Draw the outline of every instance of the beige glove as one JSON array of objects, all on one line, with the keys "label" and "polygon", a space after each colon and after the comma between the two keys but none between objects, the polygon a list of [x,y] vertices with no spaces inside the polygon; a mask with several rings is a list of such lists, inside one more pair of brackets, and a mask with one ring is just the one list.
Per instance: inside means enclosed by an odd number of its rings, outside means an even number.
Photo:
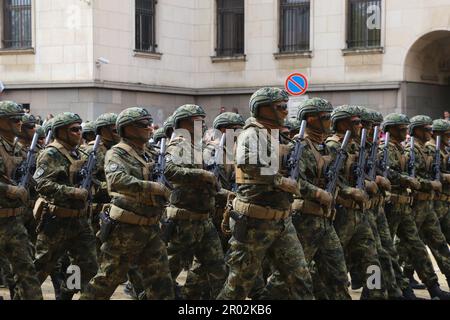
[{"label": "beige glove", "polygon": [[385,191],[390,191],[391,189],[391,185],[390,180],[382,176],[376,176],[376,180],[375,181],[379,188]]},{"label": "beige glove", "polygon": [[28,198],[28,192],[25,188],[16,186],[8,185],[8,187],[6,191],[6,196],[11,199],[14,200],[20,199],[23,204],[27,204]]},{"label": "beige glove", "polygon": [[316,192],[315,197],[321,205],[328,207],[330,207],[333,201],[333,195],[324,190],[319,188]]},{"label": "beige glove", "polygon": [[376,183],[377,182],[366,180],[365,181],[365,188],[367,192],[367,193],[372,194],[372,195],[377,193],[378,191],[378,187]]},{"label": "beige glove", "polygon": [[361,206],[366,202],[369,200],[368,194],[363,190],[355,188],[351,188],[350,193],[349,193],[351,198]]},{"label": "beige glove", "polygon": [[442,183],[439,181],[431,181],[431,185],[433,190],[437,192],[442,192]]},{"label": "beige glove", "polygon": [[215,175],[212,173],[208,171],[200,169],[192,169],[198,176],[199,180],[203,182],[209,183],[214,185],[217,184],[217,180]]},{"label": "beige glove", "polygon": [[448,184],[450,184],[450,174],[444,174],[446,173],[442,174],[442,181]]},{"label": "beige glove", "polygon": [[77,200],[87,201],[88,196],[89,194],[87,190],[80,188],[73,188],[70,194],[71,194],[71,196]]},{"label": "beige glove", "polygon": [[407,183],[410,188],[414,190],[420,190],[421,186],[421,184],[416,178],[408,177],[407,179]]},{"label": "beige glove", "polygon": [[279,176],[275,178],[275,186],[280,189],[286,192],[294,194],[300,196],[300,191],[296,181],[292,179]]},{"label": "beige glove", "polygon": [[168,200],[170,196],[170,190],[164,185],[160,183],[147,181],[144,188],[144,196],[148,196],[148,193],[159,196],[163,196],[166,200]]}]

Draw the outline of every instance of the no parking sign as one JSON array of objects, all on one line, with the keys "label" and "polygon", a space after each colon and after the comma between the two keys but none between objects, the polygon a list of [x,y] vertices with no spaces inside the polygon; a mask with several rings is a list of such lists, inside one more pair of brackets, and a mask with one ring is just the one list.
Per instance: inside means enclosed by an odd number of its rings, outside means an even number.
[{"label": "no parking sign", "polygon": [[286,80],[285,85],[285,89],[290,95],[294,96],[298,96],[302,95],[307,91],[308,87],[308,80],[306,76],[300,73],[292,73]]}]

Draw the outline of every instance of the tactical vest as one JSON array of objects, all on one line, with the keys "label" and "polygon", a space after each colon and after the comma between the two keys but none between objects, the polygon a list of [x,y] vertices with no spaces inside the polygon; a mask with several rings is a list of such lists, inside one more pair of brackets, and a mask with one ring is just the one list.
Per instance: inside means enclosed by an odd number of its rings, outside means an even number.
[{"label": "tactical vest", "polygon": [[416,144],[415,145],[415,149],[419,152],[420,156],[424,159],[425,163],[425,169],[427,172],[431,172],[432,165],[433,163],[433,157],[427,154],[426,153],[424,149],[420,145]]},{"label": "tactical vest", "polygon": [[17,156],[15,156],[15,148],[13,145],[13,155],[10,154],[6,149],[4,140],[0,138],[0,156],[3,160],[5,168],[5,172],[6,178],[11,179],[12,179],[14,173],[18,166],[22,163],[23,159],[23,157]]},{"label": "tactical vest", "polygon": [[70,163],[69,170],[69,180],[71,185],[73,186],[78,182],[77,180],[77,176],[85,162],[85,160],[75,160],[64,146],[56,140],[50,144],[46,147],[52,147],[56,149],[62,154],[63,154]]},{"label": "tactical vest", "polygon": [[[354,185],[356,182],[356,178],[354,173],[353,170],[358,158],[358,154],[354,154],[348,153],[347,154],[346,160],[344,166],[344,171],[343,175],[350,185]],[[343,136],[341,136],[336,134],[326,139],[328,140],[325,141],[332,141],[337,143],[342,144]]]},{"label": "tactical vest", "polygon": [[[259,170],[256,174],[251,176],[244,172],[238,166],[238,164],[235,165],[236,183],[239,184],[249,184],[270,185],[274,182],[267,178],[267,175],[261,175]],[[278,173],[284,176],[287,176],[286,160],[291,150],[291,146],[285,144],[279,143],[278,158],[280,168]],[[262,124],[256,123],[251,123],[245,126],[244,130],[251,127],[255,127],[261,129],[266,129]],[[258,151],[267,153],[267,150]],[[267,136],[270,138],[270,135]]]},{"label": "tactical vest", "polygon": [[127,153],[131,156],[136,160],[141,163],[142,167],[142,172],[143,180],[147,180],[150,181],[151,179],[151,175],[155,164],[153,160],[153,159],[150,158],[149,162],[147,162],[129,145],[123,142],[118,143],[118,144],[113,147],[121,149]]},{"label": "tactical vest", "polygon": [[313,155],[316,161],[316,176],[313,181],[313,184],[323,189],[325,188],[326,182],[325,173],[330,164],[332,159],[330,155],[322,155],[316,148],[312,140],[307,137],[305,137],[304,141],[308,144]]}]

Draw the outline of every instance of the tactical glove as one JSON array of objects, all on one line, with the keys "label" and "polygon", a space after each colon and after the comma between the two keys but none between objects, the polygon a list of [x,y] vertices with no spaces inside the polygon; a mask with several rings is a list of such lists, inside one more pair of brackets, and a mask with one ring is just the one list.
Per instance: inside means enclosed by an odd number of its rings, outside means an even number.
[{"label": "tactical glove", "polygon": [[433,190],[437,192],[442,192],[442,183],[439,181],[431,181],[431,185]]},{"label": "tactical glove", "polygon": [[145,181],[144,192],[144,197],[149,195],[146,195],[147,192],[153,195],[161,196],[168,200],[171,192],[170,191],[166,186],[160,183],[156,182]]},{"label": "tactical glove", "polygon": [[89,194],[87,190],[80,188],[72,188],[72,190],[70,193],[71,197],[72,197],[77,200],[80,200],[86,202]]},{"label": "tactical glove", "polygon": [[409,187],[414,190],[420,190],[421,186],[420,182],[415,178],[411,177],[407,177],[407,179],[406,180]]},{"label": "tactical glove", "polygon": [[376,183],[377,182],[366,180],[365,181],[365,188],[368,193],[373,195],[377,193],[378,191],[378,187]]},{"label": "tactical glove", "polygon": [[6,196],[11,199],[14,200],[20,199],[23,204],[27,204],[28,198],[28,192],[25,188],[16,186],[9,185],[6,191]]},{"label": "tactical glove", "polygon": [[298,185],[296,181],[292,179],[283,177],[278,175],[275,179],[275,186],[280,189],[286,192],[294,194],[300,196],[300,191]]},{"label": "tactical glove", "polygon": [[391,189],[391,184],[390,180],[382,176],[376,176],[376,180],[375,181],[379,188],[385,191],[390,191]]},{"label": "tactical glove", "polygon": [[320,204],[326,207],[330,207],[333,201],[333,195],[324,190],[319,188],[316,192],[315,196],[316,198]]}]

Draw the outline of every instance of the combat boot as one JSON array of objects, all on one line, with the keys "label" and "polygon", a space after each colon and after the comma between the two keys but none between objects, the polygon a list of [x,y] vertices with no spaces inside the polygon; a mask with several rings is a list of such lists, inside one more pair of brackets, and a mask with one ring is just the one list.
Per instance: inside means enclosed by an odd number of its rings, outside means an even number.
[{"label": "combat boot", "polygon": [[441,290],[439,285],[440,284],[436,283],[435,284],[428,288],[429,293],[432,299],[446,300],[450,300],[450,293],[445,291]]},{"label": "combat boot", "polygon": [[402,289],[403,297],[406,300],[428,300],[426,299],[417,297],[415,294],[413,289],[409,286],[409,287],[403,290]]},{"label": "combat boot", "polygon": [[426,286],[418,281],[414,278],[414,275],[410,275],[412,276],[408,276],[409,282],[410,285],[412,289],[419,290],[425,290],[426,288]]}]

